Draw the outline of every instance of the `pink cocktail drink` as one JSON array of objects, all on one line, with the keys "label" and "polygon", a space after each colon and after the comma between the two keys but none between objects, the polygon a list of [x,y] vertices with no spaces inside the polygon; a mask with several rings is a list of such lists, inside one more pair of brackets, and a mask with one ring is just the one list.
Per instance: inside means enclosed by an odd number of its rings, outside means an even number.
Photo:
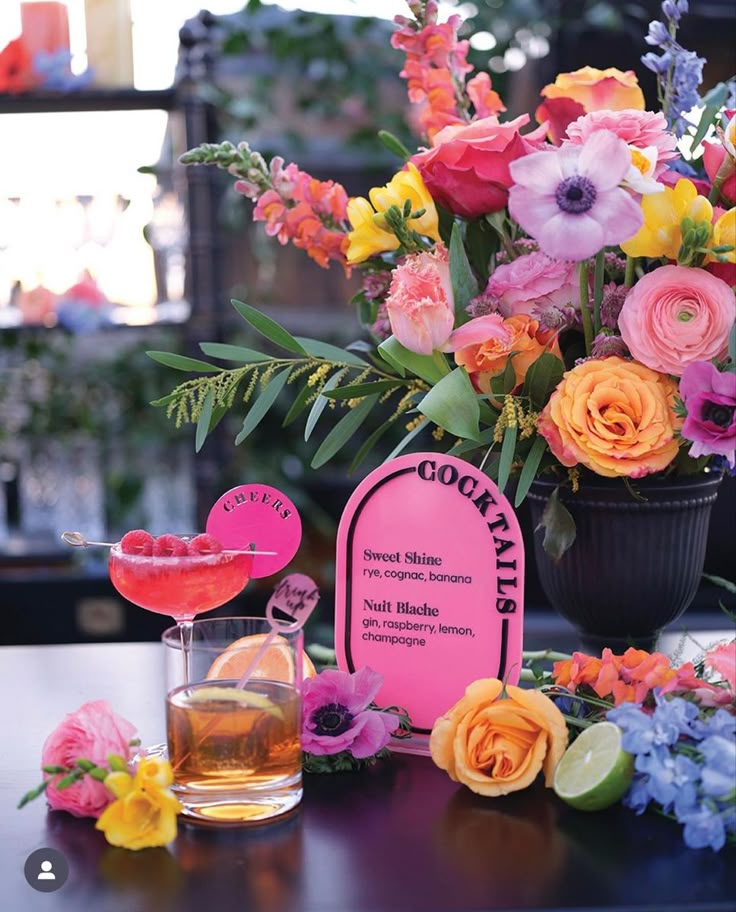
[{"label": "pink cocktail drink", "polygon": [[178,620],[189,619],[226,603],[243,590],[250,577],[252,557],[246,554],[227,553],[173,556],[151,556],[124,554],[116,544],[110,551],[109,568],[110,578],[117,591],[131,602],[147,610],[170,616]]}]

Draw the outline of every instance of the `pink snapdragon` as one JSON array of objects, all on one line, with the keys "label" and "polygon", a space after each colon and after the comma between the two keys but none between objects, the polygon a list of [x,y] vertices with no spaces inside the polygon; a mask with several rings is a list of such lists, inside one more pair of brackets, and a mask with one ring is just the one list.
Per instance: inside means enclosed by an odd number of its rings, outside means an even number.
[{"label": "pink snapdragon", "polygon": [[606,129],[594,132],[582,145],[567,144],[554,151],[535,152],[511,162],[509,166],[514,183],[509,195],[509,212],[525,231],[535,238],[543,252],[554,258],[579,261],[594,255],[604,247],[621,243],[636,234],[643,222],[642,209],[629,194],[619,186],[631,166],[631,155],[625,142]]},{"label": "pink snapdragon", "polygon": [[383,677],[367,666],[352,674],[332,669],[326,669],[316,676],[304,681],[303,698],[302,747],[306,752],[318,755],[332,755],[347,750],[355,759],[364,759],[373,756],[385,747],[399,724],[399,718],[394,714],[370,709],[371,705],[383,682]]},{"label": "pink snapdragon", "polygon": [[394,270],[386,303],[386,308],[392,331],[400,343],[409,350],[421,354],[429,355],[444,345],[452,332],[454,323],[453,293],[449,267],[449,257],[446,248],[440,244],[432,251],[407,256]]}]

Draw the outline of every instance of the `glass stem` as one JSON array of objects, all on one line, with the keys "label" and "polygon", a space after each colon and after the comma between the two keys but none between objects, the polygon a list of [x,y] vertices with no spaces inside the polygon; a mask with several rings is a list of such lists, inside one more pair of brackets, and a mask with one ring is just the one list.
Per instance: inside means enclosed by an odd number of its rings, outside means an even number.
[{"label": "glass stem", "polygon": [[180,633],[182,656],[183,684],[189,684],[190,677],[191,643],[192,627],[192,618],[177,621]]}]

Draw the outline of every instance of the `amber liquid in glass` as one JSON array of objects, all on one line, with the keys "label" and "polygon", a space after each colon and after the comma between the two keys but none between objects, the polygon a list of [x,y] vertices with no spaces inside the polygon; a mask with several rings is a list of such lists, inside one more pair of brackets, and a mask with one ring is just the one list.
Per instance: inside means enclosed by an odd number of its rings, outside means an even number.
[{"label": "amber liquid in glass", "polygon": [[243,691],[235,687],[236,681],[216,680],[181,687],[170,693],[166,704],[168,749],[175,780],[175,789],[187,808],[190,797],[194,806],[193,815],[215,821],[240,821],[261,819],[281,813],[290,808],[279,810],[281,797],[286,796],[289,805],[293,796],[299,802],[301,795],[300,697],[292,686],[280,682],[251,681]]}]

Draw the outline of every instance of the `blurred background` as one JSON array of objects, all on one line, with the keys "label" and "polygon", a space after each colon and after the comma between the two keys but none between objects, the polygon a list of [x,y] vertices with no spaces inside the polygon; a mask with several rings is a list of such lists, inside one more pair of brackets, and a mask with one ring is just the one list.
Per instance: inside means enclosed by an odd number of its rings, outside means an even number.
[{"label": "blurred background", "polygon": [[[321,473],[307,468],[314,441],[306,448],[299,427],[283,431],[277,408],[239,448],[232,443],[243,416],[230,415],[195,458],[193,428],[176,429],[150,402],[168,392],[183,376],[146,358],[147,349],[197,354],[200,340],[253,344],[229,302],[232,297],[254,304],[295,332],[345,344],[359,336],[358,320],[347,302],[357,289],[335,269],[323,271],[298,250],[278,245],[251,222],[251,203],[233,191],[231,179],[212,168],[182,168],[177,156],[201,142],[245,139],[267,157],[278,153],[319,178],[339,180],[353,196],[389,179],[397,164],[376,137],[385,128],[414,146],[399,53],[389,46],[393,15],[406,12],[403,0],[333,0],[271,3],[212,0],[206,10],[195,0],[71,0],[56,2],[2,2],[0,12],[0,604],[3,610],[0,643],[154,639],[168,622],[121,602],[108,583],[104,551],[73,552],[58,541],[62,530],[78,529],[91,539],[116,540],[129,528],[144,527],[155,533],[203,528],[208,510],[221,493],[236,484],[260,481],[284,490],[299,506],[306,528],[295,568],[311,574],[326,592],[324,623],[329,624],[335,530],[342,507],[359,478],[346,475],[351,453]],[[648,21],[658,16],[659,4],[552,0],[479,0],[442,4],[441,20],[454,10],[467,20],[472,63],[489,72],[512,117],[536,107],[539,90],[559,73],[587,65],[636,70],[651,108],[657,104],[652,80],[640,63]],[[736,10],[730,0],[693,3],[679,38],[708,59],[702,91],[733,74]],[[733,479],[727,479],[718,502],[706,570],[728,577],[733,532]],[[250,584],[241,600],[250,611],[269,592],[274,580]],[[528,579],[529,604],[545,608],[536,580]],[[361,475],[381,461],[378,454],[361,467]]]}]

